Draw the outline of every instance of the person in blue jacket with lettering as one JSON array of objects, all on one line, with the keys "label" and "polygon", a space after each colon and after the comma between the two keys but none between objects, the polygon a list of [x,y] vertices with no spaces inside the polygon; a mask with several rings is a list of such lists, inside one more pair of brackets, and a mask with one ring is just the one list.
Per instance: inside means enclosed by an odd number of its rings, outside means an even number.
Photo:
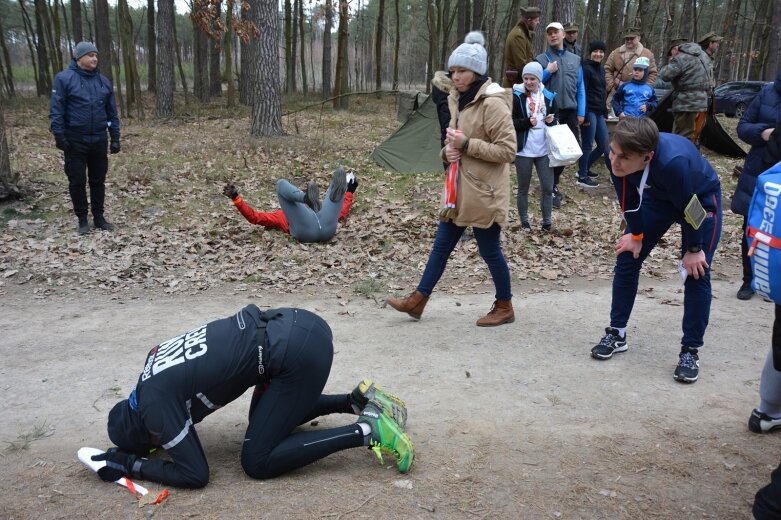
[{"label": "person in blue jacket with lettering", "polygon": [[[64,153],[64,167],[69,183],[69,191],[75,214],[78,220],[78,234],[83,235],[89,233],[88,212],[91,203],[94,227],[110,232],[115,227],[104,218],[105,182],[108,166],[107,149],[113,154],[120,152],[120,127],[112,83],[98,71],[98,49],[91,42],[79,42],[74,49],[73,59],[69,67],[56,75],[50,101],[50,129],[55,138],[56,147]],[[86,189],[89,181],[90,199],[88,203]],[[107,132],[111,137],[108,145]]]},{"label": "person in blue jacket with lettering", "polygon": [[647,81],[648,71],[650,63],[649,59],[645,57],[638,57],[633,65],[632,79],[628,82],[622,83],[615,94],[611,102],[614,113],[620,118],[629,116],[634,117],[644,117],[654,111],[658,104],[658,100],[652,86],[648,85]]},{"label": "person in blue jacket with lettering", "polygon": [[[673,378],[682,383],[695,383],[699,373],[699,351],[709,319],[711,300],[710,266],[721,235],[722,223],[721,190],[720,181],[714,169],[689,140],[676,134],[660,133],[652,119],[627,117],[617,124],[609,145],[609,166],[626,226],[614,249],[617,256],[613,279],[610,324],[600,342],[591,349],[591,357],[600,360],[608,360],[615,354],[627,350],[626,328],[635,300],[642,263],[666,232],[676,223],[681,226],[681,275],[685,274],[681,350]],[[700,205],[704,219],[696,226],[689,222],[685,209],[691,205]]]}]

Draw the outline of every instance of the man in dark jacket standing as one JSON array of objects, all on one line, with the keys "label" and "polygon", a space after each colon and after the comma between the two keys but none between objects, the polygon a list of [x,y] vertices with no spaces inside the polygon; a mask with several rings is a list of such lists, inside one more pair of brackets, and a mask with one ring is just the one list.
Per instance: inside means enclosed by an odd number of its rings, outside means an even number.
[{"label": "man in dark jacket standing", "polygon": [[[69,67],[56,75],[50,102],[50,129],[55,138],[56,147],[64,152],[64,169],[69,181],[69,190],[75,213],[78,219],[78,234],[83,235],[89,233],[90,228],[87,218],[90,202],[95,227],[107,231],[113,231],[113,225],[104,218],[105,180],[108,166],[107,153],[108,146],[106,132],[110,135],[110,152],[114,154],[120,152],[120,127],[112,85],[110,81],[98,71],[98,50],[91,42],[80,42],[75,46],[73,59]],[[88,203],[86,191],[87,180],[89,180],[90,198]]]}]

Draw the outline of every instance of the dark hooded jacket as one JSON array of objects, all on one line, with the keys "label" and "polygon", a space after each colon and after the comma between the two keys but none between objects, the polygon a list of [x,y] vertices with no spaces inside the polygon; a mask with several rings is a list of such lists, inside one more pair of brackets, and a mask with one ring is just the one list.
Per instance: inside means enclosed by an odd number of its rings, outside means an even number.
[{"label": "dark hooded jacket", "polygon": [[56,74],[50,102],[50,128],[53,135],[66,137],[69,141],[92,143],[106,140],[106,131],[110,134],[112,141],[118,141],[120,137],[120,124],[117,114],[115,99],[111,82],[97,70],[87,71],[79,68],[74,58],[68,69]]},{"label": "dark hooded jacket", "polygon": [[[746,158],[743,172],[739,178],[737,187],[731,203],[731,211],[746,216],[755,187],[757,176],[781,159],[781,70],[773,83],[765,86],[749,105],[738,124],[737,129],[738,137],[752,146]],[[775,128],[769,142],[764,141],[761,136],[762,132],[769,128]]]}]

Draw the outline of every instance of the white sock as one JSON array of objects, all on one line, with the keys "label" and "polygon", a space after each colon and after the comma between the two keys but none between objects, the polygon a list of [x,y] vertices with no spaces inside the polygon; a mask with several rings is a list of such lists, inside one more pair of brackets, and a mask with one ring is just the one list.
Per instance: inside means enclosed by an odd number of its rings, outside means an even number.
[{"label": "white sock", "polygon": [[622,339],[625,339],[626,329],[626,327],[622,328],[613,327],[614,329],[618,331],[619,334]]}]

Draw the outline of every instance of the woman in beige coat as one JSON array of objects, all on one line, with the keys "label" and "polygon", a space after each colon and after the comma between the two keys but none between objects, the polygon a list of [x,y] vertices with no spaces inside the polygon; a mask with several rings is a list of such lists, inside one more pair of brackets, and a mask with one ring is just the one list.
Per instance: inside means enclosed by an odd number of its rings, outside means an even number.
[{"label": "woman in beige coat", "polygon": [[512,94],[486,76],[487,58],[483,35],[477,31],[466,35],[465,42],[450,55],[448,66],[454,86],[448,99],[451,118],[445,145],[441,153],[443,159],[450,163],[459,162],[455,209],[443,213],[426,267],[416,290],[408,298],[388,300],[388,305],[418,320],[434,288],[444,271],[450,254],[458,242],[466,227],[472,226],[481,256],[487,264],[496,288],[495,302],[490,312],[476,322],[478,326],[494,326],[514,322],[510,274],[500,246],[501,226],[506,223],[509,209],[510,189],[510,165],[515,159],[516,137],[511,115]]}]

